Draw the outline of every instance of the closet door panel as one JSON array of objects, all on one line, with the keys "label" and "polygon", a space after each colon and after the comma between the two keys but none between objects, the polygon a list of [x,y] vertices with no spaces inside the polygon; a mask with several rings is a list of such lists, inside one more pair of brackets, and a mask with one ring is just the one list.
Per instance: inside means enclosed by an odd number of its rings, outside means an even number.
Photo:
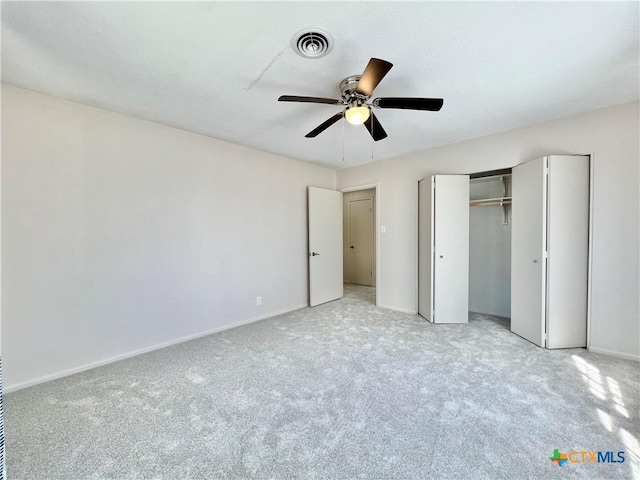
[{"label": "closet door panel", "polygon": [[547,288],[548,348],[586,347],[587,289],[589,211],[589,156],[553,156],[549,158],[548,221],[548,279]]},{"label": "closet door panel", "polygon": [[546,261],[544,253],[546,246],[546,200],[547,189],[545,171],[546,157],[516,166],[512,171],[512,204],[511,297],[511,331],[539,346],[545,346],[545,317]]},{"label": "closet door panel", "polygon": [[418,239],[419,245],[418,260],[419,264],[418,295],[418,313],[433,323],[433,244],[434,240],[433,236],[434,230],[433,225],[434,217],[433,213],[434,200],[433,202],[434,191],[433,187],[434,181],[433,176],[419,181],[419,209],[418,213],[419,217],[419,226]]},{"label": "closet door panel", "polygon": [[435,175],[434,214],[434,284],[433,288],[434,294],[433,316],[436,323],[468,323],[469,271],[469,175]]}]

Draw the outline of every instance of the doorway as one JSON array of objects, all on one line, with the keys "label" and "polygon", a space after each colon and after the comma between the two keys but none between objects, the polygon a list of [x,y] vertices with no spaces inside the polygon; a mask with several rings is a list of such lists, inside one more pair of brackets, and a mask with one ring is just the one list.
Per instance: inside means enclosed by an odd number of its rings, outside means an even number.
[{"label": "doorway", "polygon": [[377,304],[377,294],[376,290],[377,280],[377,185],[343,189],[343,261],[344,283],[355,288],[362,290],[363,294]]},{"label": "doorway", "polygon": [[511,181],[512,175],[511,168],[474,173],[470,175],[469,202],[469,317],[483,325],[510,330],[511,304]]},{"label": "doorway", "polygon": [[469,309],[473,312],[506,318],[510,318],[511,286],[511,169],[506,169],[475,173],[470,175],[470,193],[469,204],[470,208],[469,277]]}]

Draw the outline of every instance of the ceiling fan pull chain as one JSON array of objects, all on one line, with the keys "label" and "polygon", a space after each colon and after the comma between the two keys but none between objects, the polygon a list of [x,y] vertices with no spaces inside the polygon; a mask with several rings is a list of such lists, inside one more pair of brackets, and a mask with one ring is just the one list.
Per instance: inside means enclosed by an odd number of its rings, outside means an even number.
[{"label": "ceiling fan pull chain", "polygon": [[373,153],[375,140],[374,132],[375,126],[375,122],[372,122],[371,127],[371,159],[373,162],[373,157],[374,157]]},{"label": "ceiling fan pull chain", "polygon": [[344,156],[345,148],[345,120],[343,116],[342,123],[342,160],[344,163],[345,159],[345,154]]}]

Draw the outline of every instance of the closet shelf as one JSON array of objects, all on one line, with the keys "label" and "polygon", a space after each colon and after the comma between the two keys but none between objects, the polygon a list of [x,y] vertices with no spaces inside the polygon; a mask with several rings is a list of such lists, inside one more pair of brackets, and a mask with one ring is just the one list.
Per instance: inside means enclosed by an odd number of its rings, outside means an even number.
[{"label": "closet shelf", "polygon": [[508,205],[512,203],[512,197],[497,197],[495,198],[488,198],[484,199],[470,200],[469,204],[471,207],[478,206],[491,206],[496,205],[501,206]]}]

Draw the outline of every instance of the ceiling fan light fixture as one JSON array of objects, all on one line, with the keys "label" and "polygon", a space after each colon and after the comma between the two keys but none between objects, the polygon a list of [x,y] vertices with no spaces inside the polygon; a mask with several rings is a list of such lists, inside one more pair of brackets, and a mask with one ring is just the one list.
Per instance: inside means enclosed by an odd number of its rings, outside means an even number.
[{"label": "ceiling fan light fixture", "polygon": [[345,117],[348,122],[354,125],[361,125],[366,122],[370,115],[370,111],[368,107],[360,105],[358,106],[352,106],[347,108],[345,112]]}]

